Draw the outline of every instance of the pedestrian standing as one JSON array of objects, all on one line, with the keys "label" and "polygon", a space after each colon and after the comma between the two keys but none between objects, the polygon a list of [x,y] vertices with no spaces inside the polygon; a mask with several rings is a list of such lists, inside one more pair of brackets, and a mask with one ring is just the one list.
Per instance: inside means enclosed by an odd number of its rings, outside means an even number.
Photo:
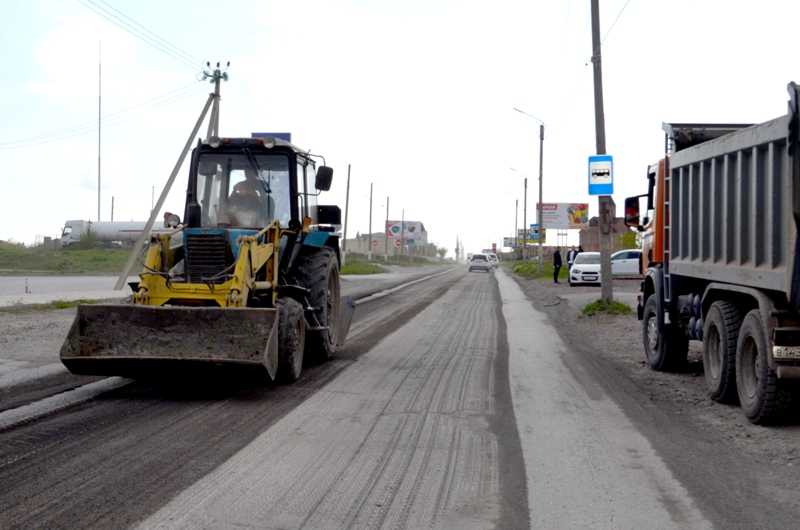
[{"label": "pedestrian standing", "polygon": [[573,265],[576,256],[577,256],[578,252],[573,245],[570,250],[567,252],[568,274],[571,269]]},{"label": "pedestrian standing", "polygon": [[579,253],[583,253],[584,251],[584,250],[580,244],[577,251]]},{"label": "pedestrian standing", "polygon": [[562,258],[560,252],[558,248],[556,248],[553,257],[553,273],[554,283],[558,285],[558,278],[561,266],[562,266]]}]

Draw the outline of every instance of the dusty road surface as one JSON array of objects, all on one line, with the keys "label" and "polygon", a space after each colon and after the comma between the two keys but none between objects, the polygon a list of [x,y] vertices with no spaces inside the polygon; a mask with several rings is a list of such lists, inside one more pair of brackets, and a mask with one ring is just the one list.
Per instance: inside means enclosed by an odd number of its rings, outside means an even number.
[{"label": "dusty road surface", "polygon": [[[697,436],[692,418],[635,407],[637,386],[612,363],[594,355],[562,328],[567,319],[542,309],[536,294],[503,272],[481,274],[455,270],[358,305],[346,348],[331,361],[307,369],[298,385],[278,386],[218,376],[156,384],[134,382],[36,420],[11,425],[0,432],[0,528],[598,528],[786,528],[796,526],[798,506],[761,485],[770,479],[745,461],[747,484],[735,463],[748,455],[731,444],[721,446],[726,453],[711,459],[710,437]],[[797,491],[797,482],[784,484],[786,491]]]}]

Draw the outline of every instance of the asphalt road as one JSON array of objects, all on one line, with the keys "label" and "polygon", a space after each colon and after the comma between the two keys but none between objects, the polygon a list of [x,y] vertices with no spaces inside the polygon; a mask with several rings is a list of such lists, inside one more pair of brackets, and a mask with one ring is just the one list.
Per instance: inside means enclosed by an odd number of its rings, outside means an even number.
[{"label": "asphalt road", "polygon": [[308,368],[298,385],[278,386],[220,378],[186,379],[167,385],[133,383],[53,415],[0,432],[0,528],[463,528],[684,528],[737,527],[717,509],[728,500],[753,513],[759,527],[786,526],[785,513],[773,520],[762,498],[741,499],[734,485],[719,482],[718,461],[692,461],[697,475],[683,481],[682,455],[662,449],[666,441],[653,437],[672,436],[679,447],[691,447],[691,435],[673,427],[658,433],[642,427],[648,421],[619,404],[633,398],[625,385],[609,388],[594,360],[584,360],[562,340],[547,315],[537,311],[512,279],[503,273],[470,275],[459,269],[357,307],[346,348],[330,362]]}]

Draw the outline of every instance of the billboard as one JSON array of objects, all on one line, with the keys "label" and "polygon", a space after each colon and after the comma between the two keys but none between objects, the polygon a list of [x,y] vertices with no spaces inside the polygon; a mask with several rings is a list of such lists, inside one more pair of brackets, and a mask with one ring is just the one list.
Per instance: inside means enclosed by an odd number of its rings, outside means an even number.
[{"label": "billboard", "polygon": [[[391,220],[386,222],[385,232],[388,239],[403,240],[410,244],[427,244],[427,233],[422,223],[417,221],[411,221]],[[404,234],[401,233],[404,227]]]},{"label": "billboard", "polygon": [[554,229],[579,229],[584,227],[588,222],[588,217],[589,207],[588,203],[542,203],[542,218],[545,229],[549,228]]},{"label": "billboard", "polygon": [[514,248],[516,244],[515,238],[513,237],[504,237],[503,240],[503,246],[509,248]]}]

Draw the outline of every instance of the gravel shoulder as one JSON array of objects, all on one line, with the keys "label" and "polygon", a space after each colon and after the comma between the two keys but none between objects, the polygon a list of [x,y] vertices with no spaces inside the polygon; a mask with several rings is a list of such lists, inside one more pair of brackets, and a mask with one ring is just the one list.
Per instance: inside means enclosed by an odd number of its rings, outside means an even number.
[{"label": "gravel shoulder", "polygon": [[[674,472],[698,500],[711,519],[728,527],[775,527],[777,521],[785,521],[788,526],[795,526],[800,509],[800,500],[796,494],[800,481],[795,469],[800,463],[800,418],[796,418],[781,426],[768,428],[751,425],[737,406],[727,406],[712,402],[707,396],[703,374],[701,344],[692,341],[689,368],[683,373],[659,373],[651,370],[645,365],[640,324],[635,315],[583,317],[579,312],[583,305],[599,297],[599,287],[572,287],[521,278],[515,275],[514,279],[535,307],[547,313],[562,339],[572,348],[573,368],[580,376],[598,381],[649,439]],[[615,298],[635,307],[638,281],[615,281]]]}]

